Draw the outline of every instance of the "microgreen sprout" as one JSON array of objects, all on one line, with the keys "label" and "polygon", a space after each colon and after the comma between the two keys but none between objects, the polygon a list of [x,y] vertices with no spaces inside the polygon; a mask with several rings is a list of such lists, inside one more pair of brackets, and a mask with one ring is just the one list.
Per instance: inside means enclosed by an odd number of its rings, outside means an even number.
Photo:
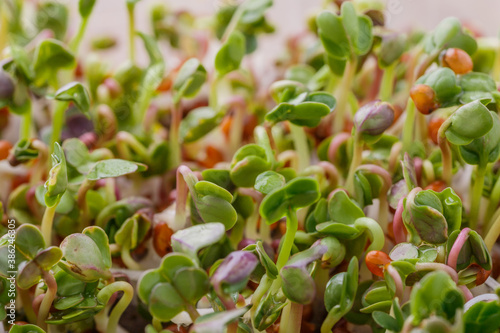
[{"label": "microgreen sprout", "polygon": [[121,0],[128,19],[128,54],[121,64],[114,60],[122,37],[113,31],[88,30],[102,7],[97,0],[79,0],[74,7],[52,0],[38,1],[0,0],[0,272],[0,320],[9,332],[184,332],[321,332],[370,330],[374,332],[496,332],[500,327],[499,277],[500,207],[500,91],[500,42],[467,27],[455,18],[445,18],[432,31],[394,30],[385,5],[376,1],[332,1],[308,18],[306,26],[283,43],[281,32],[272,37],[273,53],[260,36],[274,32],[281,15],[268,15],[273,0],[221,1],[211,16],[161,4],[152,6],[148,18],[152,34],[142,31],[141,0]]}]

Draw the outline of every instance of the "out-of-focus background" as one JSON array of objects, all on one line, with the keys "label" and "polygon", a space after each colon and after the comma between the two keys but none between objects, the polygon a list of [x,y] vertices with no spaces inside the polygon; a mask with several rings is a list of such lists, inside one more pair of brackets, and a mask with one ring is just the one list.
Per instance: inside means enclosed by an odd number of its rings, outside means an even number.
[{"label": "out-of-focus background", "polygon": [[[500,29],[500,0],[378,0],[386,4],[385,16],[388,27],[401,31],[414,27],[431,30],[444,18],[450,16],[455,16],[476,30],[488,36],[498,36]],[[268,18],[276,27],[276,34],[259,37],[259,50],[254,57],[255,61],[275,59],[279,54],[287,38],[304,30],[306,18],[317,12],[324,0],[274,0],[273,8],[269,12]],[[117,45],[112,51],[100,52],[101,56],[117,64],[128,57],[128,44],[127,37],[128,21],[125,0],[97,0],[82,47],[83,52],[88,51],[90,47],[90,37],[102,35],[111,36],[117,39]],[[136,7],[136,22],[138,31],[151,32],[149,19],[151,7],[155,4],[160,2],[167,5],[174,10],[184,9],[198,15],[207,17],[216,12],[219,7],[224,0],[141,0]],[[78,1],[74,0],[59,0],[73,6],[70,28],[74,31],[79,19],[76,8]],[[145,61],[145,53],[137,39],[137,51],[139,55],[139,60]]]}]

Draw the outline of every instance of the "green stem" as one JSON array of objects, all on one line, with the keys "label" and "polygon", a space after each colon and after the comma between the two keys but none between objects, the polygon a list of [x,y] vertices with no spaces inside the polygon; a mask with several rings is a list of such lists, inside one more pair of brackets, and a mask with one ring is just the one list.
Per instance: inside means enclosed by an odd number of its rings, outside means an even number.
[{"label": "green stem", "polygon": [[355,94],[353,93],[355,92],[350,91],[348,95],[348,104],[350,108],[350,109],[353,113],[357,110],[359,109],[359,103]]},{"label": "green stem", "polygon": [[345,187],[348,193],[352,195],[354,192],[354,175],[356,170],[362,162],[363,143],[360,138],[357,132],[353,139],[353,153],[348,173],[346,180]]},{"label": "green stem", "polygon": [[406,112],[406,116],[403,129],[403,151],[408,153],[413,144],[413,134],[415,122],[415,105],[410,97],[407,104]]},{"label": "green stem", "polygon": [[52,237],[52,229],[53,221],[57,205],[56,203],[54,206],[50,207],[46,207],[42,220],[41,225],[41,232],[43,236],[46,246],[50,246],[52,242],[51,243]]},{"label": "green stem", "polygon": [[37,321],[37,326],[41,327],[42,329],[47,330],[47,325],[45,322],[49,314],[50,309],[57,292],[57,285],[56,281],[50,272],[42,270],[42,276],[47,287],[47,291],[43,299],[39,309]]},{"label": "green stem", "polygon": [[298,221],[295,213],[290,207],[287,214],[287,220],[285,237],[280,250],[277,261],[277,265],[278,271],[285,266],[290,256],[291,250],[292,249],[295,237],[298,227]]},{"label": "green stem", "polygon": [[105,198],[108,203],[112,203],[116,201],[116,191],[115,193],[116,182],[114,178],[110,178],[106,179],[105,189],[104,190]]},{"label": "green stem", "polygon": [[46,145],[41,141],[37,139],[33,139],[31,144],[34,149],[38,150],[38,160],[36,166],[33,170],[30,179],[30,184],[34,186],[39,184],[42,180],[45,174],[47,166],[48,154],[48,149]]},{"label": "green stem", "polygon": [[245,111],[244,106],[240,105],[235,105],[233,119],[232,117],[231,125],[229,131],[229,149],[228,156],[229,160],[231,160],[234,154],[241,146],[243,132],[244,122],[244,115]]},{"label": "green stem", "polygon": [[348,100],[349,94],[354,76],[356,71],[357,63],[354,58],[346,62],[346,66],[342,80],[339,85],[336,94],[337,103],[336,110],[334,117],[333,130],[333,134],[336,134],[342,132],[344,125],[346,115],[347,111]]},{"label": "green stem", "polygon": [[432,164],[433,163],[428,160],[424,160],[423,163],[423,174],[428,185],[429,184],[433,182],[434,182],[435,178],[434,168]]},{"label": "green stem", "polygon": [[450,147],[445,135],[445,132],[450,125],[451,121],[449,117],[440,127],[438,133],[438,144],[441,150],[442,156],[442,179],[447,185],[451,185],[452,175],[452,155]]},{"label": "green stem", "polygon": [[52,154],[54,148],[54,144],[60,140],[62,130],[64,122],[64,115],[66,110],[68,106],[68,102],[58,101],[60,102],[56,102],[56,105],[52,121],[52,128],[51,139],[49,149]]},{"label": "green stem", "polygon": [[32,113],[31,108],[31,102],[28,102],[29,106],[29,107],[25,112],[22,118],[22,121],[20,131],[20,139],[23,140],[29,140],[31,136]]},{"label": "green stem", "polygon": [[384,232],[381,226],[374,220],[370,218],[366,217],[362,217],[357,219],[354,224],[358,230],[368,230],[369,232],[368,236],[370,240],[371,244],[366,250],[366,252],[374,251],[379,251],[383,249],[385,241],[385,237]]},{"label": "green stem", "polygon": [[119,320],[122,314],[127,307],[130,303],[132,299],[134,294],[134,290],[132,286],[128,283],[123,281],[118,281],[112,283],[104,288],[99,292],[97,296],[98,300],[103,303],[107,303],[113,294],[120,291],[123,291],[123,295],[111,312],[108,322],[106,333],[116,333],[118,325]]},{"label": "green stem", "polygon": [[[259,208],[257,204],[255,204],[256,207],[252,215],[246,220],[245,227],[245,237],[247,238],[254,239],[258,239],[257,227],[259,216]],[[266,223],[262,221],[261,221],[261,228],[263,223],[264,224]]]},{"label": "green stem", "polygon": [[21,300],[21,304],[29,323],[34,324],[37,322],[37,317],[33,309],[32,302],[30,295],[29,290],[22,289],[18,287],[17,290],[19,296]]},{"label": "green stem", "polygon": [[270,243],[272,242],[270,225],[269,225],[265,222],[261,220],[261,222],[259,232],[260,238],[263,242],[271,244]]},{"label": "green stem", "polygon": [[[2,3],[0,3],[0,50],[4,50],[7,45],[7,33],[9,29],[9,23],[7,17],[6,11],[7,11],[5,7],[2,8]],[[4,52],[0,52],[0,60],[2,60],[2,53]]]},{"label": "green stem", "polygon": [[245,221],[238,219],[237,221],[231,230],[231,232],[229,236],[228,237],[230,242],[233,247],[233,248],[237,248],[239,243],[240,243],[243,238],[245,229]]},{"label": "green stem", "polygon": [[215,75],[212,81],[212,82],[209,95],[209,105],[212,109],[217,110],[218,110],[218,90],[219,82],[221,78],[218,73],[215,73]]},{"label": "green stem", "polygon": [[493,247],[493,246],[500,235],[500,214],[498,214],[491,227],[488,231],[484,240],[486,247],[490,252]]},{"label": "green stem", "polygon": [[86,28],[88,24],[88,17],[82,17],[82,19],[80,23],[79,28],[76,34],[72,39],[69,44],[71,51],[76,55],[78,52],[78,50],[86,30]]},{"label": "green stem", "polygon": [[379,199],[379,223],[383,230],[387,230],[388,220],[389,220],[388,216],[389,208],[387,197],[387,193],[388,193],[392,184],[392,179],[390,173],[383,168],[377,165],[371,164],[367,164],[359,167],[358,170],[365,170],[371,173],[379,176],[382,180],[382,186],[380,190]]},{"label": "green stem", "polygon": [[497,208],[500,201],[500,177],[498,177],[492,190],[490,196],[489,201],[484,220],[483,227],[483,232],[487,231],[490,225],[491,219]]},{"label": "green stem", "polygon": [[330,310],[326,318],[321,327],[321,333],[331,333],[332,331],[333,326],[341,319],[343,315],[342,311],[340,311],[340,307],[341,306],[337,305],[335,307]]},{"label": "green stem", "polygon": [[121,157],[128,160],[133,160],[129,150],[129,146],[137,155],[139,155],[143,162],[147,163],[149,161],[149,157],[147,148],[145,148],[143,144],[136,139],[133,135],[125,131],[121,131],[116,135],[116,139],[117,143],[116,142],[118,152]]},{"label": "green stem", "polygon": [[420,142],[423,144],[426,151],[428,150],[428,134],[427,123],[425,117],[425,115],[417,111],[416,116],[416,125]]},{"label": "green stem", "polygon": [[106,330],[108,319],[107,314],[109,311],[109,306],[106,306],[104,309],[97,313],[94,317],[95,327],[98,332],[105,332]]},{"label": "green stem", "polygon": [[221,42],[225,42],[232,32],[236,29],[240,19],[242,16],[245,10],[244,4],[243,3],[238,6],[238,7],[232,16],[230,21],[225,30],[223,35],[221,39]]},{"label": "green stem", "polygon": [[252,320],[253,322],[255,311],[256,313],[257,308],[259,305],[261,300],[269,289],[271,285],[273,280],[268,277],[267,274],[264,274],[261,279],[260,283],[255,291],[252,296],[252,306],[250,310]]},{"label": "green stem", "polygon": [[132,270],[142,270],[142,267],[131,257],[130,250],[130,246],[128,244],[121,246],[121,250],[120,252],[122,261],[127,267],[128,268]]},{"label": "green stem", "polygon": [[179,138],[179,129],[182,117],[182,111],[180,107],[179,103],[174,103],[172,110],[170,132],[169,140],[170,154],[170,168],[173,169],[179,166],[181,162],[181,144]]},{"label": "green stem", "polygon": [[163,330],[163,326],[160,320],[154,317],[153,316],[152,323],[153,326],[157,332],[161,332]]},{"label": "green stem", "polygon": [[175,231],[179,230],[185,227],[187,214],[187,202],[189,191],[191,194],[195,194],[194,186],[198,180],[194,173],[186,165],[182,165],[177,168],[176,175],[176,192],[175,213],[175,217],[174,226],[169,226]]},{"label": "green stem", "polygon": [[325,90],[325,91],[330,92],[334,92],[339,83],[341,79],[341,77],[333,75],[331,75],[331,72],[327,64],[324,65],[318,70],[311,81],[312,82],[316,78],[322,77],[327,78],[327,84]]},{"label": "green stem", "polygon": [[493,72],[492,74],[493,78],[496,82],[500,82],[500,35],[499,33],[497,40],[496,54],[493,68]]},{"label": "green stem", "polygon": [[394,174],[399,166],[400,157],[401,151],[403,146],[401,141],[399,141],[392,145],[390,152],[389,159],[388,171],[391,175]]},{"label": "green stem", "polygon": [[254,132],[255,142],[259,145],[265,149],[266,155],[267,160],[271,162],[272,164],[272,168],[274,168],[275,167],[277,163],[274,151],[271,145],[270,139],[268,134],[266,130],[263,126],[257,126],[254,130]]},{"label": "green stem", "polygon": [[470,228],[475,229],[478,223],[480,209],[483,189],[484,187],[484,182],[486,170],[486,165],[481,165],[481,164],[477,166],[476,174],[476,178],[473,185],[471,196],[470,221]]},{"label": "green stem", "polygon": [[191,303],[187,302],[186,302],[185,306],[187,307],[185,309],[186,311],[190,317],[193,323],[195,322],[198,317],[200,317],[200,315],[197,310]]},{"label": "green stem", "polygon": [[299,161],[299,168],[298,172],[304,171],[310,164],[310,155],[307,136],[305,132],[304,128],[290,123],[289,125],[295,149],[298,155]]},{"label": "green stem", "polygon": [[300,333],[302,320],[303,305],[301,304],[290,301],[285,307],[282,312],[280,324],[279,333]]},{"label": "green stem", "polygon": [[96,185],[96,181],[85,178],[84,182],[80,186],[77,193],[77,202],[81,212],[81,216],[80,221],[82,231],[85,227],[89,226],[90,214],[87,203],[86,197],[86,193]]},{"label": "green stem", "polygon": [[396,62],[384,69],[379,92],[379,99],[383,101],[390,101],[393,92]]},{"label": "green stem", "polygon": [[135,3],[127,3],[127,7],[129,23],[129,52],[130,60],[135,63],[135,46],[134,42],[135,36],[135,19],[134,15]]}]

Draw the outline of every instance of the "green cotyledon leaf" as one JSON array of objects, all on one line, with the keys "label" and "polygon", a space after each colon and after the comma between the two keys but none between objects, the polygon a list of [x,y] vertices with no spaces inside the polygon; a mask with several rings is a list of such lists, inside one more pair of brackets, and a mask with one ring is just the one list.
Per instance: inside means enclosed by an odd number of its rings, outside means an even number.
[{"label": "green cotyledon leaf", "polygon": [[341,15],[339,16],[328,11],[324,11],[317,16],[316,23],[318,29],[318,33],[322,43],[328,55],[334,59],[345,60],[349,59],[353,54],[358,55],[365,55],[371,48],[373,40],[372,26],[373,26],[371,19],[364,15],[358,15],[352,3],[348,2],[344,2],[341,7]]},{"label": "green cotyledon leaf", "polygon": [[173,83],[173,88],[177,95],[175,99],[179,99],[183,97],[190,98],[194,97],[198,92],[205,81],[207,76],[207,73],[205,69],[198,59],[192,58],[185,62],[179,71],[176,78]]},{"label": "green cotyledon leaf", "polygon": [[328,115],[335,107],[336,101],[332,95],[322,92],[316,92],[314,93],[309,93],[305,98],[300,100],[300,102],[293,101],[283,102],[278,105],[266,115],[266,120],[275,123],[287,120],[294,124],[299,126],[316,127],[324,116]]},{"label": "green cotyledon leaf", "polygon": [[63,253],[63,260],[58,264],[64,270],[78,279],[87,282],[94,282],[101,278],[108,279],[111,275],[109,269],[111,266],[111,257],[109,249],[109,242],[106,234],[101,228],[95,226],[84,229],[83,233],[72,234],[64,239],[60,246]]},{"label": "green cotyledon leaf", "polygon": [[221,77],[226,74],[239,68],[241,62],[245,54],[246,47],[245,42],[245,36],[239,31],[235,29],[229,36],[217,53],[215,59],[215,68]]},{"label": "green cotyledon leaf", "polygon": [[[273,260],[271,260],[269,256],[265,250],[263,246],[262,241],[257,241],[257,244],[252,244],[244,248],[243,251],[248,251],[254,253],[259,259],[260,263],[265,271],[261,273],[262,275],[258,276],[253,276],[254,274],[251,275],[249,279],[259,281],[264,273],[265,272],[270,279],[275,279],[278,275],[278,270]],[[254,273],[259,270],[258,266],[253,273]]]},{"label": "green cotyledon leaf", "polygon": [[474,54],[477,48],[477,42],[469,33],[464,31],[460,22],[456,17],[448,17],[441,21],[425,44],[425,51],[429,53],[438,51],[444,48],[459,48],[465,51],[470,55]]},{"label": "green cotyledon leaf", "polygon": [[225,228],[223,224],[219,223],[206,223],[204,224],[196,225],[176,232],[172,237],[172,246],[175,251],[185,253],[194,257],[196,257],[199,250],[215,243],[221,240],[225,234]]},{"label": "green cotyledon leaf", "polygon": [[[326,287],[324,299],[326,309],[329,313],[328,315],[331,319],[324,323],[321,329],[325,331],[330,328],[348,312],[349,312],[354,304],[358,285],[358,261],[356,257],[353,257],[350,262],[346,272],[339,273],[330,279]],[[327,327],[324,325],[330,325]]]},{"label": "green cotyledon leaf", "polygon": [[416,82],[418,84],[423,84],[430,87],[433,91],[435,95],[436,102],[442,107],[453,105],[457,105],[457,99],[462,90],[458,84],[456,74],[449,68],[439,68],[435,70],[426,74],[419,78]]},{"label": "green cotyledon leaf", "polygon": [[443,211],[442,204],[437,196],[433,193],[429,191],[419,191],[415,189],[408,194],[405,200],[405,204],[403,214],[403,220],[408,229],[411,234],[415,233],[415,236],[423,240],[432,244],[440,244],[446,242],[448,233],[448,227],[445,219],[443,215]]},{"label": "green cotyledon leaf", "polygon": [[497,331],[500,327],[500,303],[493,301],[491,302],[478,302],[470,307],[464,314],[463,319],[465,326],[466,332],[471,333],[492,333]]},{"label": "green cotyledon leaf", "polygon": [[324,47],[328,54],[335,58],[344,59],[348,58],[350,54],[350,47],[348,38],[344,27],[342,23],[342,18],[328,11],[324,11],[318,15],[316,21],[319,36]]},{"label": "green cotyledon leaf", "polygon": [[345,224],[353,224],[357,219],[365,216],[363,211],[355,202],[350,199],[345,191],[340,190],[334,192],[329,201],[328,206],[328,211],[331,219],[335,222],[339,222]]},{"label": "green cotyledon leaf", "polygon": [[413,288],[410,299],[410,307],[413,318],[412,324],[416,326],[431,315],[437,315],[450,320],[454,319],[457,310],[463,308],[464,300],[463,295],[449,275],[442,271],[436,271],[428,274]]},{"label": "green cotyledon leaf", "polygon": [[462,106],[451,115],[449,119],[451,123],[445,132],[446,137],[451,144],[460,145],[465,145],[470,144],[473,140],[483,136],[491,130],[493,126],[493,119],[489,110],[479,99]]},{"label": "green cotyledon leaf", "polygon": [[87,90],[81,83],[77,82],[72,82],[57,90],[54,97],[56,100],[63,101],[73,102],[76,107],[83,113],[89,117],[90,103],[90,98],[89,94]]},{"label": "green cotyledon leaf", "polygon": [[243,307],[227,311],[216,312],[202,316],[196,319],[195,324],[191,327],[192,333],[216,333],[220,332],[221,328],[225,327],[230,323],[236,321],[244,315],[250,308],[250,306]]},{"label": "green cotyledon leaf", "polygon": [[94,7],[96,0],[79,0],[79,12],[82,17],[85,18],[89,17]]},{"label": "green cotyledon leaf", "polygon": [[257,266],[259,261],[253,253],[246,251],[233,251],[219,265],[211,277],[211,282],[215,290],[218,295],[228,295],[232,293],[241,291],[247,284],[251,274]]},{"label": "green cotyledon leaf", "polygon": [[301,304],[308,304],[312,302],[316,293],[316,286],[309,270],[309,267],[314,264],[314,262],[318,260],[328,251],[328,247],[320,241],[318,241],[308,249],[292,256],[280,272],[283,284],[282,286],[284,294],[292,301]]},{"label": "green cotyledon leaf", "polygon": [[143,164],[120,159],[106,159],[108,160],[103,160],[96,163],[87,175],[88,180],[97,180],[101,179],[118,177],[129,174],[139,171],[145,171],[147,168],[147,166]]},{"label": "green cotyledon leaf", "polygon": [[268,161],[265,149],[259,145],[255,144],[249,144],[242,147],[234,154],[231,166],[230,177],[232,182],[239,187],[253,187],[256,179],[258,175],[270,169],[272,162]]},{"label": "green cotyledon leaf", "polygon": [[274,223],[282,217],[286,215],[289,209],[295,210],[302,207],[306,207],[314,203],[320,198],[319,185],[316,179],[303,177],[299,177],[292,180],[282,187],[274,190],[267,195],[263,200],[260,206],[260,214],[265,219],[268,224]]},{"label": "green cotyledon leaf", "polygon": [[483,136],[473,140],[472,142],[466,145],[459,146],[460,152],[466,163],[474,165],[484,165],[495,162],[498,158],[500,154],[500,119],[496,113],[490,112],[493,120],[493,127],[488,133]]},{"label": "green cotyledon leaf", "polygon": [[285,177],[280,174],[274,171],[267,171],[258,175],[255,181],[255,186],[254,184],[255,189],[264,194],[268,194],[275,189],[284,186],[286,182]]},{"label": "green cotyledon leaf", "polygon": [[33,69],[36,74],[35,84],[40,86],[45,84],[48,82],[53,82],[57,73],[60,69],[71,69],[75,64],[75,57],[62,42],[52,39],[47,39],[40,42],[35,50]]},{"label": "green cotyledon leaf", "polygon": [[151,226],[151,221],[144,214],[136,213],[131,217],[126,220],[120,227],[114,236],[115,242],[120,245],[125,246],[129,249],[134,249],[143,241],[149,230]]},{"label": "green cotyledon leaf", "polygon": [[179,129],[179,133],[180,137],[183,142],[188,143],[194,142],[198,140],[210,132],[218,126],[221,122],[223,118],[224,114],[213,109],[209,107],[201,107],[193,110],[189,112],[187,116],[182,119]]},{"label": "green cotyledon leaf", "polygon": [[65,156],[63,151],[60,145],[56,142],[54,145],[54,153],[51,155],[52,159],[52,167],[49,173],[49,177],[44,186],[46,191],[45,196],[45,203],[47,207],[52,207],[58,204],[62,196],[66,190],[68,183],[67,169]]}]

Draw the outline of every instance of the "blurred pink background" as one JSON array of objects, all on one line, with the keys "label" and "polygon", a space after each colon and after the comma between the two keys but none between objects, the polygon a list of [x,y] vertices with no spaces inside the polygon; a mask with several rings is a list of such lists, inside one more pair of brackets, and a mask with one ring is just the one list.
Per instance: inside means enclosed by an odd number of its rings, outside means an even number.
[{"label": "blurred pink background", "polygon": [[[385,15],[389,27],[401,31],[413,26],[429,30],[433,29],[444,17],[455,16],[489,36],[498,36],[500,28],[500,0],[379,0],[386,3]],[[274,58],[279,55],[286,38],[304,30],[306,17],[316,12],[320,7],[323,0],[274,0],[274,4],[269,13],[268,18],[276,27],[276,34],[263,36],[259,39],[260,47],[254,56],[254,61],[265,60],[268,64],[270,55]],[[89,51],[90,36],[107,35],[118,39],[118,44],[112,51],[100,52],[100,55],[116,64],[127,58],[128,53],[127,34],[128,24],[125,0],[97,0],[96,6],[91,18],[83,45],[82,52]],[[141,0],[136,7],[137,30],[150,32],[149,14],[152,6],[157,3],[163,3],[174,9],[186,9],[191,12],[204,16],[208,16],[214,13],[223,0]],[[72,29],[74,30],[79,20],[76,9],[77,1],[73,0],[62,0],[73,6]],[[137,50],[140,61],[146,62],[145,52],[137,40]],[[265,55],[261,54],[265,49]]]}]

